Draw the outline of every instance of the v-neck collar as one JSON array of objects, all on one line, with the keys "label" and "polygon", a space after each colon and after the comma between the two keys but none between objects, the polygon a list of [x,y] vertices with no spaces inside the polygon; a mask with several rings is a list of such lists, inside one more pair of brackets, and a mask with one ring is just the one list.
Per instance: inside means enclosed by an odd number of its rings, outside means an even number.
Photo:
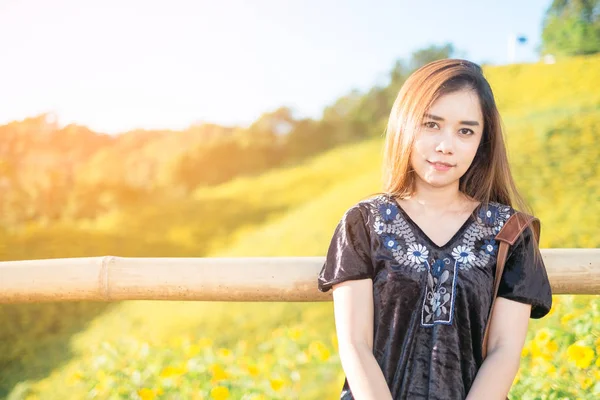
[{"label": "v-neck collar", "polygon": [[392,195],[387,195],[388,199],[397,207],[404,218],[412,225],[414,229],[418,231],[420,235],[424,237],[429,244],[429,245],[438,250],[444,250],[452,245],[456,240],[459,237],[463,234],[465,229],[473,222],[475,222],[474,215],[478,212],[480,207],[481,207],[482,203],[478,204],[476,208],[470,213],[468,217],[463,223],[460,227],[455,233],[446,243],[441,246],[435,243],[421,228],[409,215],[400,205],[396,199]]}]

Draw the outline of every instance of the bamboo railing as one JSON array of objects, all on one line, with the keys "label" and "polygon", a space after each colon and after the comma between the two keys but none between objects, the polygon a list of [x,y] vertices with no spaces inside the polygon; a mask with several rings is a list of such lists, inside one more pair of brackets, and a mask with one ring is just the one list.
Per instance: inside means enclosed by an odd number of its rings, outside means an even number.
[{"label": "bamboo railing", "polygon": [[[221,301],[273,301],[296,302],[332,301],[332,292],[322,293],[317,290],[317,278],[325,257],[262,257],[240,258],[139,258],[102,256],[98,257],[11,261],[0,262],[0,303],[17,303],[63,301],[180,300]],[[600,249],[542,249],[542,254],[554,294],[600,294]]]}]

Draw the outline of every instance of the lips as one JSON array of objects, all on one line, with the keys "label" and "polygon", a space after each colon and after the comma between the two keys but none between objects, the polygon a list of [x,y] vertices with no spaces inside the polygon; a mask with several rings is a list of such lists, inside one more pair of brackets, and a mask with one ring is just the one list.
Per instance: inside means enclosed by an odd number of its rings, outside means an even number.
[{"label": "lips", "polygon": [[451,163],[439,162],[432,162],[428,161],[428,162],[432,167],[435,170],[441,172],[445,172],[450,170],[454,165],[450,164]]},{"label": "lips", "polygon": [[449,163],[443,162],[434,162],[428,161],[430,164],[435,165],[443,166],[448,167],[453,167],[454,165]]}]

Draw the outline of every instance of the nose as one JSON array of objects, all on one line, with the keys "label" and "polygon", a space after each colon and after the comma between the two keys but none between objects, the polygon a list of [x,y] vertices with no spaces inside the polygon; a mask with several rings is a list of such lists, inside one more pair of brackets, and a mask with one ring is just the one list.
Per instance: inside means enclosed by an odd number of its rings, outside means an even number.
[{"label": "nose", "polygon": [[436,151],[445,154],[453,154],[454,150],[454,136],[451,131],[448,129],[440,131],[439,138],[438,142],[436,146]]}]

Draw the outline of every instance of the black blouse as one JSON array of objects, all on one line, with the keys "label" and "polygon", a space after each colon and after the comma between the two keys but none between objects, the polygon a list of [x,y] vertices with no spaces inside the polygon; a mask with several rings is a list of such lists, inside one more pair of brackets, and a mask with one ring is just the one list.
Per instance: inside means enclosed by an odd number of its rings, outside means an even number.
[{"label": "black blouse", "polygon": [[[394,399],[465,399],[483,360],[481,350],[484,332],[491,305],[498,244],[494,238],[515,209],[496,203],[480,205],[446,244],[439,246],[432,242],[390,195],[377,195],[358,203],[346,211],[334,232],[324,265],[318,277],[318,289],[326,293],[335,283],[368,278],[373,280],[374,325],[373,338],[373,353],[385,377]],[[509,251],[497,296],[532,305],[530,318],[541,318],[549,312],[552,304],[552,292],[541,256],[534,263],[535,241],[526,229]],[[340,399],[354,399],[345,378]]]}]

